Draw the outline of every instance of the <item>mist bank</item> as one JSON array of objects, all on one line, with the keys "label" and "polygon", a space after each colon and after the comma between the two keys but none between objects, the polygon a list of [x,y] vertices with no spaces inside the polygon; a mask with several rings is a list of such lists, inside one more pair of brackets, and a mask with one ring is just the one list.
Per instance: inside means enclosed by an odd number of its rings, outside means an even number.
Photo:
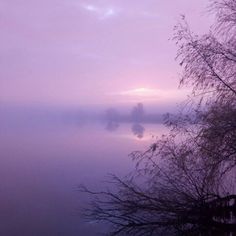
[{"label": "mist bank", "polygon": [[163,122],[163,114],[157,113],[147,113],[144,107],[143,103],[138,103],[131,109],[129,113],[124,113],[120,112],[114,108],[110,108],[106,110],[104,117],[105,120],[109,122],[128,123],[159,123]]},{"label": "mist bank", "polygon": [[49,106],[33,105],[29,106],[17,105],[0,104],[0,127],[9,126],[13,128],[22,127],[22,128],[29,127],[38,127],[47,125],[54,126],[61,123],[66,124],[74,124],[81,125],[86,123],[97,122],[109,123],[113,122],[118,123],[148,123],[152,124],[157,123],[162,123],[163,119],[163,114],[168,112],[175,113],[176,109],[176,106],[163,108],[164,107],[145,105],[147,104],[138,103],[143,105],[134,104],[131,106],[126,105],[122,106],[121,105],[117,106],[109,107],[105,106],[82,106],[75,108]]}]

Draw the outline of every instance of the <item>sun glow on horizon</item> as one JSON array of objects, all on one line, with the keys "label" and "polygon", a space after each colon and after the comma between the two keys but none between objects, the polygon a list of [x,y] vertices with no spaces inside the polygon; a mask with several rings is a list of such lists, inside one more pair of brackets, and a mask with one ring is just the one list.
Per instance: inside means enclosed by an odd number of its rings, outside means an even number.
[{"label": "sun glow on horizon", "polygon": [[163,101],[161,102],[170,101],[179,101],[184,99],[189,93],[189,91],[184,89],[178,90],[180,89],[160,89],[144,87],[140,87],[136,88],[125,90],[118,92],[114,92],[109,95],[116,96],[117,96],[126,100],[127,101],[138,101],[142,98],[142,101]]},{"label": "sun glow on horizon", "polygon": [[158,94],[158,90],[154,89],[150,89],[145,87],[140,87],[138,88],[137,88],[129,90],[123,91],[118,94],[122,95],[135,96],[148,97],[153,96],[157,96]]}]

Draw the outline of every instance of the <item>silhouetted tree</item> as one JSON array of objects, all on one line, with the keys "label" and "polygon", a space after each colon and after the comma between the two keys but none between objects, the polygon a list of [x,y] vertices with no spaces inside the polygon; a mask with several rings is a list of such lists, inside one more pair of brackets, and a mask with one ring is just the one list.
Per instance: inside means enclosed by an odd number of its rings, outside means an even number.
[{"label": "silhouetted tree", "polygon": [[229,184],[235,174],[236,158],[236,0],[217,0],[212,3],[211,8],[216,14],[216,22],[211,32],[202,36],[193,35],[185,20],[175,28],[175,39],[179,49],[177,57],[183,69],[180,85],[189,85],[193,88],[192,92],[191,103],[185,106],[183,111],[177,116],[167,115],[165,124],[171,128],[168,135],[164,136],[155,143],[145,152],[134,152],[130,154],[136,163],[135,171],[123,179],[112,175],[111,181],[116,187],[116,191],[92,192],[85,187],[81,187],[83,191],[97,196],[92,206],[87,212],[87,218],[109,222],[112,226],[111,235],[170,235],[176,233],[192,235],[223,235],[222,231],[227,232],[235,230],[236,226],[235,222],[228,221],[228,215],[236,211],[236,204],[229,207],[229,201],[235,198],[235,179]]},{"label": "silhouetted tree", "polygon": [[175,28],[175,39],[179,48],[177,56],[183,69],[182,78],[179,85],[190,85],[192,88],[192,94],[191,101],[194,105],[193,107],[187,106],[190,111],[190,116],[179,116],[175,121],[171,123],[172,125],[176,122],[175,127],[179,132],[183,132],[192,138],[193,142],[197,143],[202,152],[202,156],[207,156],[208,161],[218,167],[222,161],[229,161],[228,164],[222,163],[228,167],[236,165],[236,70],[236,0],[217,0],[212,3],[211,8],[216,14],[216,21],[209,33],[202,36],[194,35],[189,28],[185,20]]},{"label": "silhouetted tree", "polygon": [[[83,187],[82,190],[96,196],[91,208],[86,212],[88,219],[102,221],[104,220],[110,223],[112,227],[111,235],[163,235],[167,235],[176,232],[188,232],[192,230],[202,230],[216,223],[213,221],[214,211],[210,209],[209,202],[221,198],[221,179],[214,176],[210,169],[205,168],[204,163],[197,159],[191,159],[187,151],[167,140],[163,139],[157,143],[154,151],[154,146],[144,153],[140,152],[135,152],[132,154],[138,164],[134,173],[130,176],[123,179],[114,176],[108,181],[116,185],[117,191],[113,191],[107,190],[103,192],[93,192]],[[178,154],[178,159],[174,156]]]},{"label": "silhouetted tree", "polygon": [[131,113],[132,120],[136,122],[141,122],[143,120],[144,116],[144,108],[142,103],[138,103],[133,109]]}]

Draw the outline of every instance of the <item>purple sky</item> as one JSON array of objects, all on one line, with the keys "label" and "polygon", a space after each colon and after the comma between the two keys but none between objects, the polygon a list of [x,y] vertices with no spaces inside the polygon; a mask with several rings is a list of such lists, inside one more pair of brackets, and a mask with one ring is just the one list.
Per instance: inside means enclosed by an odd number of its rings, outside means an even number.
[{"label": "purple sky", "polygon": [[0,0],[0,102],[7,104],[32,104],[64,106],[72,106],[98,104],[106,104],[145,101],[152,101],[163,102],[169,100],[178,100],[186,91],[176,91],[178,84],[178,64],[175,60],[176,49],[173,42],[168,40],[173,35],[173,27],[180,18],[180,14],[185,14],[191,26],[195,31],[200,32],[206,31],[210,23],[210,19],[206,12],[206,8],[209,2],[204,0],[91,0]]}]

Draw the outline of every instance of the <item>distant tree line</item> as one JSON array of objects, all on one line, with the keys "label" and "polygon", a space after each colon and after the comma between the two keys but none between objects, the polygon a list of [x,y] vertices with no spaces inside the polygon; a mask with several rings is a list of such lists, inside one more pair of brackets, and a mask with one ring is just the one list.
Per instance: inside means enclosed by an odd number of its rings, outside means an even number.
[{"label": "distant tree line", "polygon": [[118,122],[123,123],[121,122],[144,123],[158,123],[163,122],[163,115],[161,114],[149,114],[145,112],[143,103],[136,103],[138,104],[134,106],[131,111],[130,114],[123,114],[118,112],[115,108],[111,108],[107,109],[105,115],[105,119],[109,122]]}]

